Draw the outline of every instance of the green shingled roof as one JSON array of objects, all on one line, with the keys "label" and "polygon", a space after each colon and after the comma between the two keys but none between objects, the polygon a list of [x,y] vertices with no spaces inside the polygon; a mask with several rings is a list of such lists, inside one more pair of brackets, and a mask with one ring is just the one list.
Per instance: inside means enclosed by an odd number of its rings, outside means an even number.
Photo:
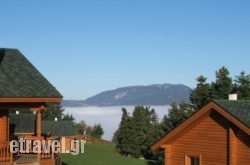
[{"label": "green shingled roof", "polygon": [[38,70],[27,60],[21,52],[16,49],[10,49],[0,48],[0,98],[34,98],[61,98],[62,96]]},{"label": "green shingled roof", "polygon": [[250,100],[231,100],[233,101],[227,100],[216,100],[215,102],[219,105],[225,110],[239,120],[247,126],[250,127]]},{"label": "green shingled roof", "polygon": [[68,121],[58,120],[60,121],[42,121],[42,128],[43,132],[47,134],[47,133],[51,132],[53,136],[72,136],[77,134],[77,131],[73,123],[74,122]]},{"label": "green shingled roof", "polygon": [[[10,122],[10,128],[11,132],[18,133],[33,133],[34,135],[36,128],[35,129],[36,124],[36,115],[32,114],[9,114]],[[75,127],[73,122],[69,121],[59,120],[61,121],[42,121],[42,130],[44,134],[48,134],[50,131],[53,135],[54,136],[72,136],[77,134],[77,131]]]},{"label": "green shingled roof", "polygon": [[9,114],[10,122],[10,128],[11,132],[20,133],[35,133],[35,129],[36,115],[32,114]]}]

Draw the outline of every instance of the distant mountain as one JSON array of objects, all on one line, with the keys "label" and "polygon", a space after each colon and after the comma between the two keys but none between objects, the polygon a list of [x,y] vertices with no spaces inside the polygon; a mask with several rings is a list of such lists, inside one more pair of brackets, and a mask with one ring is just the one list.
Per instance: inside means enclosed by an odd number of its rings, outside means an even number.
[{"label": "distant mountain", "polygon": [[81,107],[88,106],[86,105],[84,100],[63,100],[62,102],[62,106],[65,107]]},{"label": "distant mountain", "polygon": [[85,100],[86,101],[81,101],[67,100],[63,101],[63,105],[64,107],[83,106],[107,106],[130,105],[168,105],[172,103],[173,102],[179,103],[183,101],[188,103],[191,89],[187,86],[180,84],[153,84],[155,85],[141,86],[134,86],[124,87],[113,90],[105,91],[98,94]]}]

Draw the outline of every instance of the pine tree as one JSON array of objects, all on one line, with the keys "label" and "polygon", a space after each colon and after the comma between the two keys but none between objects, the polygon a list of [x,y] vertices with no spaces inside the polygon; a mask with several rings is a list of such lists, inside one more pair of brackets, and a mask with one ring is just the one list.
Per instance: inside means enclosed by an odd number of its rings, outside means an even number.
[{"label": "pine tree", "polygon": [[79,134],[82,135],[86,134],[86,130],[87,126],[86,122],[82,120],[82,121],[79,122],[75,124],[75,125],[77,129]]},{"label": "pine tree", "polygon": [[144,147],[143,144],[143,142],[145,138],[145,134],[147,130],[148,125],[147,121],[146,114],[147,113],[142,106],[136,106],[133,113],[133,126],[134,124],[133,132],[134,132],[131,136],[135,137],[134,138],[134,144],[132,150],[133,148],[133,156],[138,158],[138,157],[142,156],[141,153],[141,148]]},{"label": "pine tree", "polygon": [[91,134],[92,137],[101,138],[104,133],[103,128],[102,129],[101,124],[95,124],[92,129]]},{"label": "pine tree", "polygon": [[148,123],[147,129],[146,129],[145,133],[145,137],[143,143],[143,145],[141,149],[141,152],[144,158],[149,159],[156,159],[156,156],[157,154],[151,152],[150,146],[157,140],[161,137],[161,125],[160,125],[158,116],[155,111],[154,109],[150,109],[150,107],[146,107],[146,111],[147,115],[146,115]]},{"label": "pine tree", "polygon": [[114,140],[116,143],[116,147],[118,151],[119,152],[124,155],[130,155],[137,158],[142,156],[146,158],[149,158],[153,156],[153,155],[150,150],[150,146],[155,142],[155,140],[159,138],[159,127],[157,114],[155,113],[154,109],[150,109],[150,107],[136,106],[134,109],[132,116],[129,116],[127,110],[124,108],[122,109],[123,113],[121,121],[119,127],[114,136]]},{"label": "pine tree", "polygon": [[229,72],[227,68],[225,67],[223,67],[216,71],[216,81],[212,83],[212,98],[215,99],[228,99],[228,96],[232,90],[233,85],[232,84],[232,79],[233,78],[229,77]]},{"label": "pine tree", "polygon": [[231,92],[233,88],[232,82],[232,78],[229,76],[229,72],[227,68],[225,67],[223,67],[214,73],[216,73],[216,78],[215,82],[209,83],[206,82],[207,78],[202,75],[197,78],[197,86],[191,91],[190,98],[191,103],[198,109],[202,108],[205,105],[210,101],[215,99],[219,99],[223,100],[224,99],[228,99],[228,96]]},{"label": "pine tree", "polygon": [[70,122],[74,123],[75,119],[72,114],[66,113],[67,114],[63,114],[62,119],[63,120],[68,121],[72,121]]},{"label": "pine tree", "polygon": [[58,120],[62,119],[63,115],[63,113],[64,109],[62,108],[60,103],[48,103],[46,109],[42,114],[42,120],[50,120],[54,121],[56,117]]},{"label": "pine tree", "polygon": [[132,153],[130,145],[132,144],[130,143],[134,141],[133,140],[130,135],[132,133],[133,125],[131,117],[128,114],[127,110],[124,108],[122,108],[122,115],[121,122],[120,122],[118,130],[116,131],[114,135],[113,140],[116,144],[116,147],[119,153],[123,155],[131,155]]},{"label": "pine tree", "polygon": [[244,71],[242,71],[238,77],[237,75],[235,81],[237,86],[237,88],[236,86],[237,90],[238,97],[239,99],[243,99],[247,100],[250,99],[250,74],[246,75]]},{"label": "pine tree", "polygon": [[161,124],[163,132],[162,131],[162,135],[163,135],[169,132],[173,129],[177,127],[179,125],[185,120],[192,115],[195,111],[195,110],[193,106],[187,103],[181,103],[178,107],[174,102],[172,105],[171,103],[171,108],[169,110],[168,114],[164,116]]},{"label": "pine tree", "polygon": [[210,87],[211,88],[210,84],[206,82],[207,78],[202,75],[196,79],[197,83],[197,84],[196,88],[193,89],[190,94],[190,100],[192,104],[193,104],[196,109],[199,109],[209,102],[212,98],[211,97]]}]

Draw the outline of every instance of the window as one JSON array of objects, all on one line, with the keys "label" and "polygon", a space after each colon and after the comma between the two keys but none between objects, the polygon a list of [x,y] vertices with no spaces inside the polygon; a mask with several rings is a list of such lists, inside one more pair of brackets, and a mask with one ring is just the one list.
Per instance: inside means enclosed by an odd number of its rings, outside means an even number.
[{"label": "window", "polygon": [[186,160],[185,163],[186,161],[185,165],[201,165],[200,160],[201,162],[200,157],[201,156],[188,155],[184,156],[186,157]]},{"label": "window", "polygon": [[190,163],[188,164],[193,165],[200,165],[200,161],[199,157],[190,156],[190,161],[189,159]]}]

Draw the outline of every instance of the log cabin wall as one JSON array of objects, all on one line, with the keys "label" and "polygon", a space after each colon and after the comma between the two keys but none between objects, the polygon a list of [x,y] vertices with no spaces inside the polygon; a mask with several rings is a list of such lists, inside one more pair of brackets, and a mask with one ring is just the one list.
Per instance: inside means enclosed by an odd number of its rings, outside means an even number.
[{"label": "log cabin wall", "polygon": [[8,116],[9,112],[8,109],[0,109],[0,142],[5,142],[9,140],[9,133],[8,135],[9,129],[9,121]]},{"label": "log cabin wall", "polygon": [[236,133],[237,141],[237,154],[236,152],[237,157],[236,160],[237,164],[241,165],[250,164],[250,136],[243,132],[244,131],[239,130],[238,129]]},{"label": "log cabin wall", "polygon": [[152,151],[156,151],[161,148],[165,149],[165,164],[170,165],[182,164],[183,165],[197,164],[202,165],[249,165],[250,159],[250,122],[249,118],[250,112],[250,100],[229,101],[225,100],[221,100],[216,102],[212,101],[185,121],[180,125],[169,133],[164,136],[151,146]]},{"label": "log cabin wall", "polygon": [[224,118],[216,113],[211,113],[210,115],[196,122],[188,128],[187,127],[187,132],[174,139],[179,139],[171,144],[171,150],[167,151],[167,147],[165,152],[171,151],[172,152],[167,154],[171,155],[171,160],[166,160],[166,163],[171,162],[171,165],[184,164],[186,156],[199,156],[202,163],[201,164],[225,165],[229,162],[228,153],[228,129],[224,125],[224,124],[228,125]]}]

